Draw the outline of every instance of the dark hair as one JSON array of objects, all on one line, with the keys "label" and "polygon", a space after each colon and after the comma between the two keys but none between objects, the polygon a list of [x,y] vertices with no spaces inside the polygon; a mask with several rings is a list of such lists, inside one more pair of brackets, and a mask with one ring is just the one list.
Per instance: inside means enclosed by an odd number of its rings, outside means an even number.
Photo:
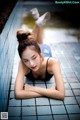
[{"label": "dark hair", "polygon": [[32,49],[39,53],[40,55],[41,51],[41,50],[39,46],[35,40],[31,40],[29,39],[29,35],[31,35],[31,33],[30,32],[26,32],[22,30],[18,30],[17,33],[17,40],[19,43],[18,48],[18,52],[21,59],[22,55],[22,54],[25,49],[29,46],[32,46]]}]

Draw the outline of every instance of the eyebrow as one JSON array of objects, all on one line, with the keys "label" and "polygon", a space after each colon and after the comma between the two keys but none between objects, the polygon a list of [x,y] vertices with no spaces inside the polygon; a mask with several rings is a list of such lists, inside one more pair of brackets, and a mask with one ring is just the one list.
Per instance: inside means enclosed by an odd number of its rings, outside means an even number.
[{"label": "eyebrow", "polygon": [[30,58],[36,57],[36,55],[34,55]]},{"label": "eyebrow", "polygon": [[[23,58],[23,60],[29,60],[27,58]],[[30,58],[36,57],[36,55],[34,55]]]}]

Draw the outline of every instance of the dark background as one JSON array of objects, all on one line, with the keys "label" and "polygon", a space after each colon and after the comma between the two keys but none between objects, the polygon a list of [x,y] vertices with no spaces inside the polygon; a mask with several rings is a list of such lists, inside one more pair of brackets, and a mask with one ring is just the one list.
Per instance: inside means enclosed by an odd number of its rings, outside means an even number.
[{"label": "dark background", "polygon": [[[59,16],[61,17],[59,18],[63,21],[68,21],[71,27],[73,27],[79,29],[80,27],[80,4],[55,4],[55,1],[59,1],[58,2],[60,1],[58,0],[53,1],[55,0],[19,0],[22,1],[26,1],[27,2],[28,1],[39,2],[37,1],[41,2],[39,1],[44,2],[49,2],[54,6],[52,7],[55,8],[55,12],[53,8],[53,12],[57,15],[56,16],[60,17]],[[9,16],[13,9],[15,5],[18,0],[1,0],[3,1],[0,0],[0,33],[1,33],[3,29],[5,24],[7,21]],[[77,1],[79,0],[75,0]]]}]

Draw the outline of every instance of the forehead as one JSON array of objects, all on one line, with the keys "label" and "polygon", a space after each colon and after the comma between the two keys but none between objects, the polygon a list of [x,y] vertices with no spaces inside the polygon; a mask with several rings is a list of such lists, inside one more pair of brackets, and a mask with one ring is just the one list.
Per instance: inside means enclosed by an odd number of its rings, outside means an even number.
[{"label": "forehead", "polygon": [[22,54],[22,58],[28,58],[34,56],[32,55],[37,55],[38,54],[37,51],[30,46],[29,47],[28,46]]}]

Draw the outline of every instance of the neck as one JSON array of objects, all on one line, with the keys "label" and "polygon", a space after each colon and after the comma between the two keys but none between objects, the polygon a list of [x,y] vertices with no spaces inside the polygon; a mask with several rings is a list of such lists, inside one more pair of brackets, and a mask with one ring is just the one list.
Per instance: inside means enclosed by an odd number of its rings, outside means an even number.
[{"label": "neck", "polygon": [[43,67],[44,57],[42,57],[41,62],[40,68],[34,73],[38,74],[41,73],[42,67]]}]

